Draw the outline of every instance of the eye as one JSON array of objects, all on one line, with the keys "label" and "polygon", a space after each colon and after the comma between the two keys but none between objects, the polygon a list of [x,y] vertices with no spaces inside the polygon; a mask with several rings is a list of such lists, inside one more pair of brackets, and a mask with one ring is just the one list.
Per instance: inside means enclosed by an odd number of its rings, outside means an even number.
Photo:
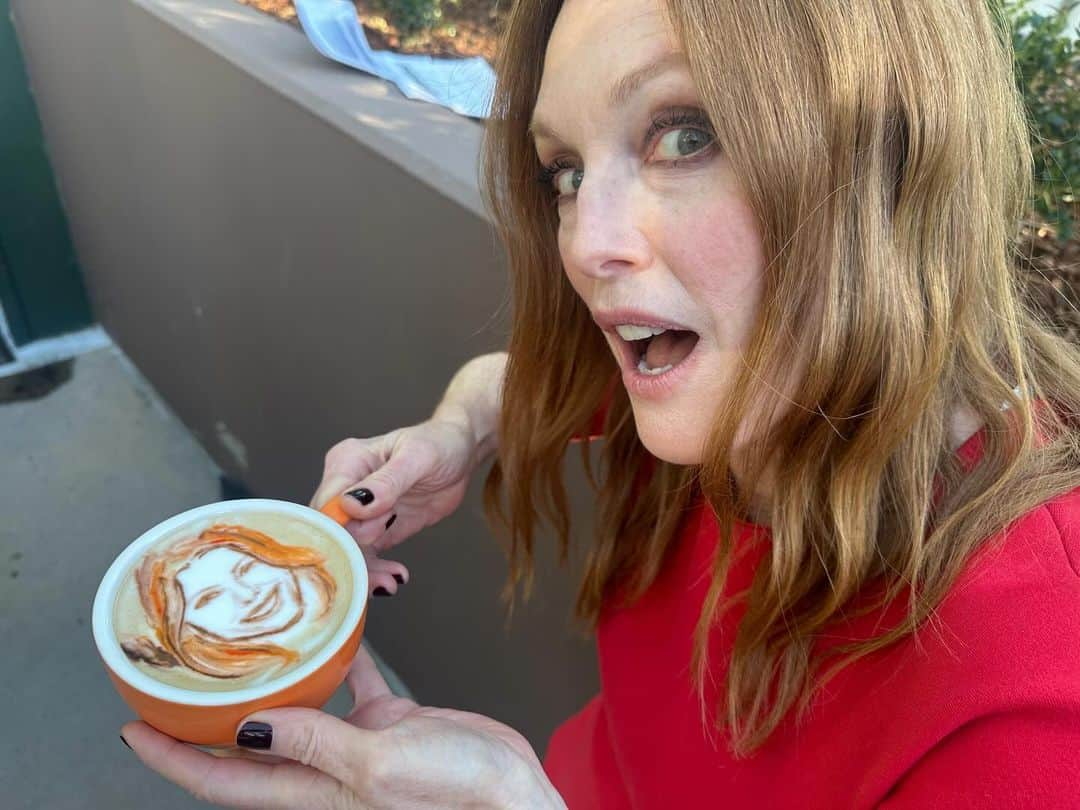
[{"label": "eye", "polygon": [[577,191],[580,186],[583,179],[584,171],[579,169],[569,169],[564,171],[560,171],[555,178],[555,190],[559,195],[571,194]]},{"label": "eye", "polygon": [[579,188],[583,179],[584,171],[564,162],[560,159],[541,169],[538,174],[537,181],[541,186],[552,191],[554,197],[561,197],[572,194]]},{"label": "eye", "polygon": [[236,578],[242,578],[251,568],[256,561],[252,558],[248,558],[237,562],[233,567],[232,572]]},{"label": "eye", "polygon": [[705,152],[715,141],[711,121],[703,110],[692,108],[677,108],[663,112],[651,125],[646,135],[646,145],[652,142],[658,133],[662,133],[656,141],[656,150],[662,153],[658,160],[676,162]]},{"label": "eye", "polygon": [[661,154],[660,159],[667,160],[676,160],[696,154],[710,145],[713,140],[707,131],[696,128],[686,127],[673,130],[666,133],[658,140],[657,148],[659,152],[668,152],[667,156]]},{"label": "eye", "polygon": [[197,598],[194,604],[194,609],[200,609],[204,607],[223,593],[223,589],[219,588],[213,588],[207,591],[206,591]]},{"label": "eye", "polygon": [[[711,124],[706,114],[699,110],[689,109],[672,109],[664,112],[651,122],[644,139],[646,149],[658,133],[663,133],[656,141],[655,151],[659,152],[658,160],[676,166],[683,160],[704,155],[714,141]],[[584,170],[560,159],[540,169],[536,179],[545,188],[550,190],[558,203],[573,196],[580,187],[584,177]]]}]

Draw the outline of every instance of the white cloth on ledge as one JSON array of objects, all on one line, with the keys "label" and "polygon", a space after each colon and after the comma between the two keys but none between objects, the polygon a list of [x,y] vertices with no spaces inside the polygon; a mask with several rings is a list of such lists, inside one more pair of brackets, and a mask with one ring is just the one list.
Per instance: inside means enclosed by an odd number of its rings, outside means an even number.
[{"label": "white cloth on ledge", "polygon": [[485,119],[489,114],[495,79],[494,71],[483,57],[457,58],[437,58],[426,55],[409,55],[371,49],[352,0],[293,0],[303,30],[314,47],[326,57],[393,82],[406,97],[438,104],[466,116]]}]

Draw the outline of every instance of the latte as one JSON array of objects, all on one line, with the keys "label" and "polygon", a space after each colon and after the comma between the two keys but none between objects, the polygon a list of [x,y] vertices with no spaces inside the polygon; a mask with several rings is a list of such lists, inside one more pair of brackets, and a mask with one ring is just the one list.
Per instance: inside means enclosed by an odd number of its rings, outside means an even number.
[{"label": "latte", "polygon": [[352,574],[346,554],[326,532],[296,517],[238,510],[236,514],[198,521],[161,539],[143,554],[124,575],[113,608],[113,630],[124,653],[141,671],[161,682],[181,688],[202,691],[234,690],[259,685],[291,671],[319,651],[339,627],[352,599]]}]

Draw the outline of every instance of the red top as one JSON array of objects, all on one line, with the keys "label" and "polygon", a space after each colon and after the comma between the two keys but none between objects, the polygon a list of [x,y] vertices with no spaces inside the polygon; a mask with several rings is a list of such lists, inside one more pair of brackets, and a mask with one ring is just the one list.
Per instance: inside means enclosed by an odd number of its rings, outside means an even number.
[{"label": "red top", "polygon": [[[811,714],[796,731],[792,713],[749,760],[733,760],[719,734],[715,749],[702,726],[698,700],[689,673],[693,632],[708,586],[719,528],[699,495],[680,527],[676,545],[660,576],[638,603],[627,609],[603,608],[597,636],[602,692],[554,732],[544,762],[545,771],[570,808],[835,808],[1080,808],[1080,488],[1045,503],[1011,524],[1002,545],[976,553],[936,614],[948,647],[929,626],[919,631],[917,645],[910,637],[849,665],[814,698]],[[754,568],[771,541],[768,527],[737,523],[737,544],[751,544],[753,550],[731,569],[726,590],[729,594],[749,586]],[[717,686],[707,693],[712,718],[737,622],[745,611],[733,608],[723,619],[710,650]],[[841,626],[844,639],[873,636],[874,614]],[[969,466],[982,454],[981,429],[957,451]],[[903,614],[890,607],[887,626]]]}]

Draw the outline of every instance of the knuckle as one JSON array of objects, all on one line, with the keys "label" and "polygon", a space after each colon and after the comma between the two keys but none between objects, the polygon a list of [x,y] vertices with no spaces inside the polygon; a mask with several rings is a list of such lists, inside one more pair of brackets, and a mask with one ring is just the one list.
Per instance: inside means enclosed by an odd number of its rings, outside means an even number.
[{"label": "knuckle", "polygon": [[391,493],[396,497],[402,494],[402,480],[400,474],[393,470],[383,469],[375,473],[372,477],[378,481]]},{"label": "knuckle", "polygon": [[325,794],[324,803],[326,810],[351,810],[356,807],[355,802],[355,796],[350,788],[342,783],[335,780],[334,786],[329,792]]},{"label": "knuckle", "polygon": [[362,762],[355,762],[353,786],[360,796],[377,796],[383,793],[389,781],[389,774],[385,757],[376,753],[365,758]]},{"label": "knuckle", "polygon": [[217,804],[218,793],[213,786],[207,783],[199,783],[190,787],[189,791],[194,798],[198,801],[210,804]]},{"label": "knuckle", "polygon": [[338,462],[351,456],[356,454],[364,445],[365,441],[362,439],[351,437],[343,440],[332,446],[327,452],[325,458],[327,465]]},{"label": "knuckle", "polygon": [[429,432],[413,434],[402,442],[402,448],[406,455],[412,458],[434,458],[438,453],[440,449],[440,441],[438,437]]},{"label": "knuckle", "polygon": [[317,761],[321,752],[322,742],[316,727],[310,724],[305,724],[298,731],[292,746],[292,758],[304,765],[311,765]]}]

